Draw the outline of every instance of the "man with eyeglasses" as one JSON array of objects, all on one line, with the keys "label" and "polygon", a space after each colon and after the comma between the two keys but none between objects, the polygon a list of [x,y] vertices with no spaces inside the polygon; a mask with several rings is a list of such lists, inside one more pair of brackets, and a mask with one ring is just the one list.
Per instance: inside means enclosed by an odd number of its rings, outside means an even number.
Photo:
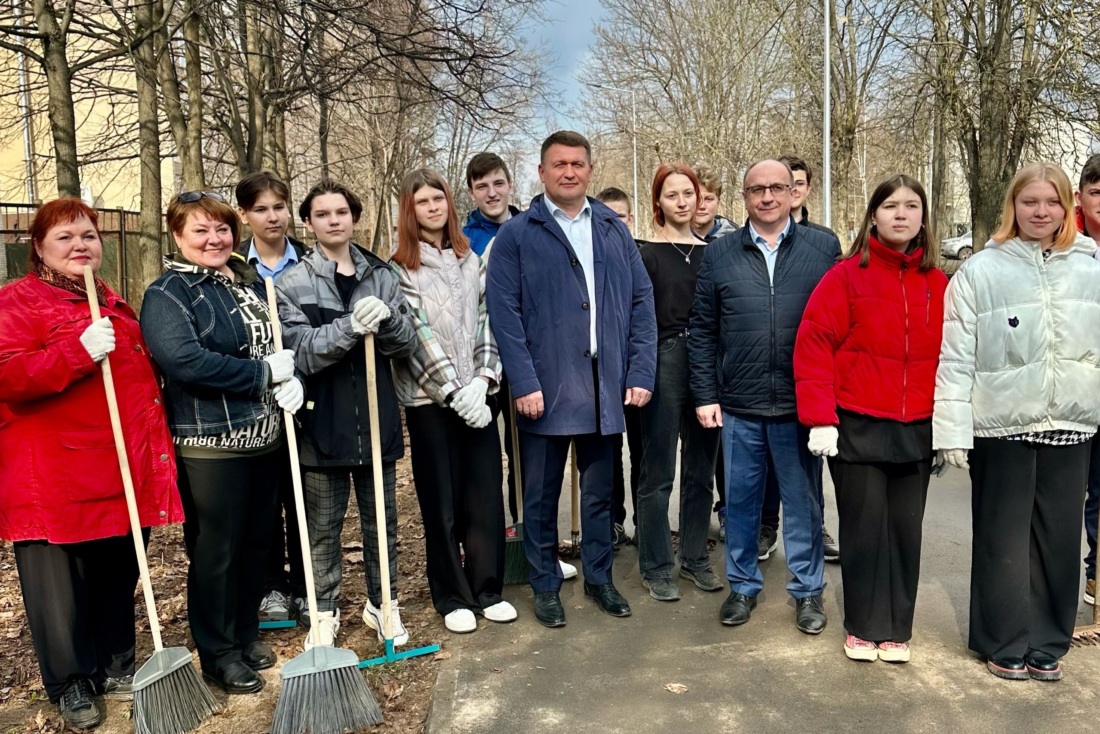
[{"label": "man with eyeglasses", "polygon": [[784,550],[791,575],[786,588],[796,602],[796,627],[805,634],[820,634],[827,622],[821,596],[824,586],[821,514],[813,477],[821,472],[821,461],[808,450],[808,430],[798,423],[793,376],[793,347],[805,305],[818,282],[841,255],[837,238],[796,224],[791,214],[791,168],[778,160],[764,160],[750,167],[744,178],[742,193],[748,215],[747,226],[708,245],[697,282],[689,340],[689,361],[697,418],[704,427],[721,427],[726,476],[726,568],[731,591],[720,610],[720,623],[733,627],[748,621],[764,583],[757,561],[761,505],[770,456],[785,510]]},{"label": "man with eyeglasses", "polygon": [[[796,224],[823,232],[836,238],[833,230],[809,220],[807,207],[805,205],[812,187],[812,172],[804,159],[791,155],[785,155],[776,159],[788,166],[792,170],[791,207],[791,214]],[[766,560],[777,547],[781,501],[777,484],[769,474],[762,508],[760,533],[758,543],[758,560]],[[836,540],[825,527],[824,516],[825,511],[822,478],[818,475],[816,485],[822,516],[822,534],[825,562],[839,562],[839,545]]]}]

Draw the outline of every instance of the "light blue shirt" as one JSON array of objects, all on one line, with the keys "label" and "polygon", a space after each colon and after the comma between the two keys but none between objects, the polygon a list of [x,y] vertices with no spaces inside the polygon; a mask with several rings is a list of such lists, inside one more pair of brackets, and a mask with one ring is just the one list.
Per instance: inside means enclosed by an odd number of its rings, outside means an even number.
[{"label": "light blue shirt", "polygon": [[284,255],[274,268],[269,268],[260,257],[256,248],[254,238],[251,237],[246,260],[255,267],[261,278],[271,278],[276,281],[280,275],[298,262],[297,253],[288,238],[284,238],[286,246]]},{"label": "light blue shirt", "polygon": [[592,231],[592,212],[590,203],[586,198],[583,207],[573,219],[547,196],[544,196],[544,200],[551,215],[562,229],[574,251],[584,274],[587,287],[590,319],[590,352],[594,358],[597,351],[596,322],[596,301],[593,242]]},{"label": "light blue shirt", "polygon": [[777,238],[775,248],[771,247],[765,238],[757,232],[750,221],[748,225],[750,235],[753,241],[763,253],[767,267],[770,284],[774,282],[774,272],[779,246],[790,233],[791,225],[792,220],[788,217],[786,226]]}]

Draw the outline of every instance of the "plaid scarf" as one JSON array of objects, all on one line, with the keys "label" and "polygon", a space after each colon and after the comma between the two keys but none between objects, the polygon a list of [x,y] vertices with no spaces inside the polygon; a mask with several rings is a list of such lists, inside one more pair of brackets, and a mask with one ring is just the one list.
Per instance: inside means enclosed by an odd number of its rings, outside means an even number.
[{"label": "plaid scarf", "polygon": [[[35,268],[35,272],[41,281],[71,293],[87,298],[87,291],[83,280],[76,280],[50,267],[40,260]],[[100,305],[105,307],[108,298],[106,286],[103,280],[94,277],[96,294]]]}]

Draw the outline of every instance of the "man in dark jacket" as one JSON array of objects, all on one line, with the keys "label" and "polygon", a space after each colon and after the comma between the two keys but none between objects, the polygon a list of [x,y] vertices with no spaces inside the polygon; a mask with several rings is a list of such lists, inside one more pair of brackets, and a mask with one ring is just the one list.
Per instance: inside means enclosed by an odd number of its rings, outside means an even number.
[{"label": "man in dark jacket", "polygon": [[585,195],[592,171],[590,143],[576,132],[559,131],[542,144],[539,172],[546,194],[535,197],[528,209],[505,224],[497,235],[489,261],[486,291],[489,315],[516,406],[524,472],[524,538],[537,619],[547,627],[564,626],[566,617],[558,594],[563,579],[557,560],[557,510],[569,445],[574,444],[581,476],[582,558],[585,594],[594,598],[602,610],[614,616],[628,616],[631,608],[612,584],[612,460],[615,435],[625,432],[624,404],[642,407],[652,394],[656,363],[656,326],[651,283],[629,231],[608,207]]},{"label": "man in dark jacket", "polygon": [[[777,158],[781,162],[787,164],[792,171],[793,183],[791,191],[791,215],[797,224],[814,229],[835,237],[834,231],[829,228],[810,221],[805,203],[812,188],[812,172],[805,160],[793,155],[787,155]],[[767,558],[777,545],[781,500],[776,482],[769,475],[762,508],[760,537],[758,544],[758,559],[763,560]],[[822,534],[825,562],[839,562],[839,545],[825,527],[824,516],[825,508],[822,481],[822,476],[817,476],[816,485],[822,516]]]},{"label": "man in dark jacket", "polygon": [[707,427],[722,427],[727,482],[726,567],[732,591],[720,609],[720,622],[733,626],[747,622],[764,583],[757,561],[760,514],[768,456],[772,459],[785,509],[784,548],[792,578],[786,587],[796,602],[796,625],[807,634],[819,634],[827,623],[820,596],[824,588],[821,518],[813,477],[821,472],[821,463],[807,450],[808,431],[798,423],[793,380],[793,350],[795,337],[807,300],[823,275],[840,255],[838,239],[796,224],[790,214],[791,171],[784,163],[768,159],[749,168],[742,189],[748,215],[748,225],[708,246],[698,278],[689,339],[691,385],[700,422]]}]

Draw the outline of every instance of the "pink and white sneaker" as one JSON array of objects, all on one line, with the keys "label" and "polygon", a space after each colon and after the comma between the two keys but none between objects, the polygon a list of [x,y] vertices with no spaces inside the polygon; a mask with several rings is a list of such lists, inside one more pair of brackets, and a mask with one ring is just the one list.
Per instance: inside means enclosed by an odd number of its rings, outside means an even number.
[{"label": "pink and white sneaker", "polygon": [[879,650],[873,642],[859,638],[851,634],[847,634],[845,640],[844,647],[844,651],[847,657],[852,660],[872,662],[878,659],[880,654]]},{"label": "pink and white sneaker", "polygon": [[878,658],[886,662],[901,663],[907,663],[910,659],[910,649],[908,644],[903,642],[887,641],[877,643],[878,654]]}]

